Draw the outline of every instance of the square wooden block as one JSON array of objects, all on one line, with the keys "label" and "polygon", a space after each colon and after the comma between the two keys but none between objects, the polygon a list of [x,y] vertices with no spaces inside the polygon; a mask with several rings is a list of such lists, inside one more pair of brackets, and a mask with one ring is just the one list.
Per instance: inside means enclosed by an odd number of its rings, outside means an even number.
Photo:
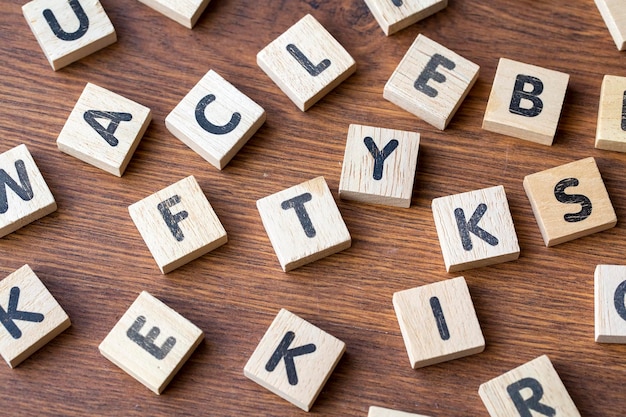
[{"label": "square wooden block", "polygon": [[486,130],[546,145],[552,145],[557,128],[569,80],[569,75],[564,73],[507,59],[501,58],[498,65],[485,113],[482,128]]},{"label": "square wooden block", "polygon": [[53,212],[57,209],[57,204],[42,175],[26,146],[22,144],[10,150],[0,154],[0,237],[4,236],[17,230],[24,226]]},{"label": "square wooden block", "polygon": [[300,110],[305,111],[356,71],[356,62],[331,34],[311,15],[307,15],[300,20],[257,54],[257,64],[297,106]]},{"label": "square wooden block", "polygon": [[179,0],[138,0],[142,3],[161,13],[167,17],[190,29],[194,26],[202,13],[210,2],[210,0],[187,0],[183,1]]},{"label": "square wooden block", "polygon": [[626,344],[626,266],[618,265],[597,265],[595,272],[594,298],[595,304],[595,341],[599,343],[617,343]]},{"label": "square wooden block", "polygon": [[384,32],[387,36],[391,35],[447,7],[448,0],[364,0],[376,20]]},{"label": "square wooden block", "polygon": [[479,76],[479,66],[421,34],[420,34],[411,46],[390,78],[385,85],[383,94],[384,98],[427,122],[440,130],[444,130]]},{"label": "square wooden block", "polygon": [[202,330],[162,302],[144,290],[124,314],[99,346],[101,354],[158,395],[161,393],[188,359],[204,337]]},{"label": "square wooden block", "polygon": [[22,11],[24,16],[50,64],[54,70],[58,70],[80,59],[116,42],[116,34],[112,24],[98,0],[33,0],[23,6]]},{"label": "square wooden block", "polygon": [[617,221],[616,215],[594,158],[590,157],[526,176],[523,181],[523,185],[532,207],[537,222],[546,246],[552,246],[608,229],[614,227]]},{"label": "square wooden block", "polygon": [[520,250],[505,191],[503,185],[487,188],[445,197],[436,198],[432,202],[432,210],[446,268],[450,272],[491,265],[498,263],[515,260],[519,257]]},{"label": "square wooden block", "polygon": [[128,208],[130,215],[162,273],[167,273],[221,246],[227,242],[227,234],[218,218],[195,178],[189,176],[138,202],[133,204]]},{"label": "square wooden block", "polygon": [[214,71],[210,70],[192,89],[165,119],[167,129],[180,140],[218,169],[223,169],[232,158],[265,122],[266,118],[265,110],[245,95]]},{"label": "square wooden block", "polygon": [[282,268],[285,272],[351,247],[351,237],[327,184],[323,176],[311,180],[258,200],[256,204],[266,231]]},{"label": "square wooden block", "polygon": [[411,413],[403,412],[381,407],[371,406],[369,407],[368,417],[428,417],[426,416]]},{"label": "square wooden block", "polygon": [[244,368],[244,375],[272,392],[304,410],[309,411],[324,385],[345,351],[345,343],[308,322],[286,310],[281,309],[260,342]]},{"label": "square wooden block", "polygon": [[482,352],[485,347],[485,341],[474,308],[467,284],[463,276],[430,284],[415,288],[394,293],[393,298],[393,304],[412,368],[419,368],[463,357]]},{"label": "square wooden block", "polygon": [[597,123],[595,148],[621,152],[626,152],[626,77],[622,77],[605,75],[602,82]]},{"label": "square wooden block", "polygon": [[621,0],[595,0],[596,5],[613,39],[618,50],[623,51],[626,47],[626,9],[625,11]]},{"label": "square wooden block", "polygon": [[69,317],[33,271],[28,265],[25,265],[0,281],[0,312],[2,316],[0,331],[0,354],[12,369],[66,329],[71,325]]},{"label": "square wooden block", "polygon": [[581,417],[581,416],[548,357],[543,355],[479,386],[479,394],[491,417],[506,417],[539,415],[554,416]]},{"label": "square wooden block", "polygon": [[57,139],[57,146],[61,151],[119,177],[121,177],[150,122],[152,117],[150,109],[126,98],[101,87],[88,83],[71,113]]},{"label": "square wooden block", "polygon": [[348,132],[341,177],[339,188],[339,195],[341,199],[408,208],[410,206],[417,164],[420,137],[419,133],[351,124]]}]

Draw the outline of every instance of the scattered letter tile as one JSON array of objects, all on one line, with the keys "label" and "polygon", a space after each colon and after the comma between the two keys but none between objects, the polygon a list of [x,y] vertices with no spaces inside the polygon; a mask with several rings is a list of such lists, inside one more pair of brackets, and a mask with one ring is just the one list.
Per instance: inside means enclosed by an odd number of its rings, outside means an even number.
[{"label": "scattered letter tile", "polygon": [[378,407],[374,406],[370,406],[368,414],[368,417],[428,417],[421,415],[398,411],[386,408]]},{"label": "scattered letter tile", "polygon": [[605,75],[602,83],[597,124],[595,147],[601,149],[622,152],[626,152],[626,113],[625,109],[626,97],[626,77],[622,77]]},{"label": "scattered letter tile", "polygon": [[210,2],[210,0],[187,0],[183,1],[179,0],[139,0],[139,1],[180,24],[190,29],[194,26],[202,13]]},{"label": "scattered letter tile", "polygon": [[623,51],[626,47],[626,11],[625,11],[621,0],[595,0],[596,5],[613,39],[618,50]]},{"label": "scattered letter tile", "polygon": [[445,8],[449,2],[446,0],[364,0],[376,20],[384,32],[387,36],[391,35]]},{"label": "scattered letter tile", "polygon": [[626,266],[618,265],[597,265],[595,272],[595,340],[599,343],[617,343],[626,344]]}]

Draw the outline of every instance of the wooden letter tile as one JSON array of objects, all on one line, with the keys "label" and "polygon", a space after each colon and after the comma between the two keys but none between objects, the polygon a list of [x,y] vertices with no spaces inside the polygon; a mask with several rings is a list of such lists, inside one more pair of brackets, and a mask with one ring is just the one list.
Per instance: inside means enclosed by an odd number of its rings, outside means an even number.
[{"label": "wooden letter tile", "polygon": [[0,305],[3,317],[0,329],[0,354],[12,369],[66,329],[71,325],[69,317],[28,265],[25,265],[0,281]]},{"label": "wooden letter tile", "polygon": [[447,7],[447,0],[364,0],[376,20],[384,32],[387,36],[391,35]]},{"label": "wooden letter tile", "polygon": [[166,126],[171,133],[214,166],[221,170],[265,122],[266,116],[264,109],[262,108],[214,71],[210,70],[183,99],[165,119]]},{"label": "wooden letter tile", "polygon": [[131,217],[163,274],[167,273],[213,250],[227,242],[227,234],[195,178],[190,176],[132,205],[128,209]]},{"label": "wooden letter tile", "polygon": [[444,130],[477,79],[480,67],[441,45],[420,34],[411,46],[385,86],[383,94],[384,98],[439,129]]},{"label": "wooden letter tile", "polygon": [[505,191],[503,185],[483,189],[450,196],[437,198],[432,201],[432,210],[446,268],[450,272],[496,264],[518,259],[520,250]]},{"label": "wooden letter tile", "polygon": [[626,152],[626,110],[625,106],[626,88],[626,77],[622,77],[605,75],[602,84],[601,90],[597,125],[595,147],[601,149],[622,152]]},{"label": "wooden letter tile", "polygon": [[210,2],[210,0],[187,0],[183,1],[179,0],[138,0],[142,3],[148,6],[180,24],[190,29],[194,26],[202,13]]},{"label": "wooden letter tile", "polygon": [[143,291],[109,333],[99,346],[101,354],[157,394],[161,393],[188,359],[204,337],[202,330],[162,302],[147,292]]},{"label": "wooden letter tile", "polygon": [[244,368],[244,375],[272,392],[304,410],[309,411],[324,385],[345,351],[345,343],[308,322],[282,308],[265,334]]},{"label": "wooden letter tile", "polygon": [[491,417],[546,416],[556,416],[579,417],[581,416],[548,357],[543,355],[483,384],[479,388],[479,394]]},{"label": "wooden letter tile", "polygon": [[61,151],[119,177],[122,175],[151,120],[151,113],[150,109],[94,84],[88,83],[71,113],[57,140],[57,145]]},{"label": "wooden letter tile", "polygon": [[257,64],[297,106],[300,110],[305,111],[356,71],[356,62],[329,32],[311,15],[307,15],[300,20],[257,54]]},{"label": "wooden letter tile", "polygon": [[351,237],[326,182],[322,176],[261,199],[256,202],[262,221],[282,268],[285,272],[351,247]]},{"label": "wooden letter tile", "polygon": [[514,61],[509,59],[501,58],[498,65],[485,113],[482,127],[486,130],[546,145],[551,145],[555,136],[569,80],[569,75],[564,73]]},{"label": "wooden letter tile", "polygon": [[368,203],[381,204],[406,208],[410,206],[417,163],[420,137],[418,133],[351,124],[349,128],[339,189],[340,198]]},{"label": "wooden letter tile", "polygon": [[601,343],[617,343],[626,344],[626,266],[618,265],[597,265],[595,272],[595,341]]},{"label": "wooden letter tile", "polygon": [[55,200],[36,164],[26,146],[22,144],[0,155],[0,238],[26,225],[55,211],[57,207]]},{"label": "wooden letter tile", "polygon": [[537,222],[546,246],[552,246],[608,229],[614,227],[617,221],[616,215],[594,158],[590,157],[584,159],[526,176],[523,183],[524,188],[529,199]]},{"label": "wooden letter tile", "polygon": [[411,365],[414,369],[482,352],[485,346],[485,341],[474,308],[470,294],[464,277],[456,278],[394,293],[393,298],[393,304]]},{"label": "wooden letter tile", "polygon": [[368,417],[428,417],[421,415],[398,411],[386,408],[378,407],[374,406],[370,406],[368,414]]},{"label": "wooden letter tile", "polygon": [[624,10],[623,3],[619,0],[595,0],[596,5],[613,39],[618,50],[623,51],[626,47],[626,10]]},{"label": "wooden letter tile", "polygon": [[58,70],[115,42],[117,38],[113,25],[98,0],[33,0],[22,7],[23,14],[37,40],[53,69]]}]

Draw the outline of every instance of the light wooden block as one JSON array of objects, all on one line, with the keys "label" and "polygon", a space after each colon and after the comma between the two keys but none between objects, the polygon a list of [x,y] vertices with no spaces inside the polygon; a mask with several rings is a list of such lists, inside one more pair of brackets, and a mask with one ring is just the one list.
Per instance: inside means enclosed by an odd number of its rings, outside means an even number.
[{"label": "light wooden block", "polygon": [[526,176],[523,181],[523,185],[532,207],[538,225],[546,246],[552,246],[608,229],[614,227],[617,221],[616,215],[594,158],[590,157]]},{"label": "light wooden block", "polygon": [[412,368],[419,368],[463,357],[482,352],[485,347],[485,341],[474,308],[467,284],[463,276],[452,279],[434,283],[415,288],[393,293],[393,304]]},{"label": "light wooden block", "polygon": [[309,411],[321,390],[345,351],[345,343],[308,322],[286,310],[281,309],[260,342],[244,368],[244,375],[272,392],[304,410]]},{"label": "light wooden block", "polygon": [[351,237],[336,204],[324,177],[318,177],[261,199],[257,201],[257,207],[266,231],[282,268],[285,272],[351,247]]},{"label": "light wooden block", "polygon": [[621,152],[626,152],[626,77],[604,75],[601,89],[596,133],[595,148]]},{"label": "light wooden block", "polygon": [[71,113],[57,139],[57,146],[61,151],[119,177],[123,174],[152,118],[150,109],[126,98],[101,87],[88,83]]},{"label": "light wooden block", "polygon": [[421,34],[415,40],[385,85],[383,94],[384,98],[427,122],[440,130],[444,130],[458,109],[478,77],[479,71],[479,66]]},{"label": "light wooden block", "polygon": [[210,2],[210,0],[187,0],[183,1],[179,0],[138,0],[142,3],[161,13],[167,17],[190,29],[194,26],[202,13]]},{"label": "light wooden block", "polygon": [[410,413],[398,411],[391,409],[380,407],[370,406],[368,414],[368,417],[427,417],[427,416]]},{"label": "light wooden block", "polygon": [[595,341],[599,343],[615,343],[626,344],[626,266],[618,265],[597,265],[595,272],[594,298],[595,304]]},{"label": "light wooden block", "polygon": [[543,355],[479,386],[479,394],[491,417],[546,416],[556,416],[579,417],[581,416],[548,357]]},{"label": "light wooden block", "polygon": [[221,246],[227,242],[227,234],[218,218],[195,178],[189,176],[138,202],[133,204],[128,208],[130,215],[162,273],[167,273]]},{"label": "light wooden block", "polygon": [[339,188],[339,195],[341,199],[408,208],[410,206],[417,164],[420,138],[419,133],[351,124],[348,132],[341,177]]},{"label": "light wooden block", "polygon": [[384,32],[387,36],[391,35],[447,7],[448,0],[364,0],[376,20]]},{"label": "light wooden block", "polygon": [[11,368],[15,367],[66,329],[71,325],[69,317],[33,271],[28,265],[25,265],[0,281],[0,312],[2,316],[0,331],[0,353]]},{"label": "light wooden block", "polygon": [[22,144],[10,150],[0,154],[0,237],[4,236],[17,230],[24,226],[53,212],[57,209],[57,204],[42,175],[26,146]]},{"label": "light wooden block", "polygon": [[116,324],[99,346],[101,354],[158,395],[161,393],[188,359],[204,337],[202,330],[162,302],[144,290]]},{"label": "light wooden block", "polygon": [[432,210],[444,260],[447,272],[451,272],[480,267],[515,260],[519,257],[520,250],[505,191],[502,185],[444,197],[437,198],[432,201]]},{"label": "light wooden block", "polygon": [[550,146],[553,142],[557,128],[569,80],[569,75],[564,73],[507,59],[501,58],[498,65],[485,113],[482,128],[486,130]]},{"label": "light wooden block", "polygon": [[180,140],[218,169],[223,169],[232,158],[265,122],[266,118],[265,110],[214,71],[210,70],[182,100],[165,119],[167,129]]},{"label": "light wooden block", "polygon": [[257,64],[297,106],[300,110],[305,111],[356,71],[356,62],[331,34],[311,15],[307,15],[300,20],[257,54]]},{"label": "light wooden block", "polygon": [[595,0],[596,5],[613,39],[618,50],[623,51],[626,47],[626,9],[625,11],[621,0]]},{"label": "light wooden block", "polygon": [[21,7],[23,14],[52,68],[56,71],[111,44],[115,43],[117,39],[114,27],[98,0],[33,0]]}]

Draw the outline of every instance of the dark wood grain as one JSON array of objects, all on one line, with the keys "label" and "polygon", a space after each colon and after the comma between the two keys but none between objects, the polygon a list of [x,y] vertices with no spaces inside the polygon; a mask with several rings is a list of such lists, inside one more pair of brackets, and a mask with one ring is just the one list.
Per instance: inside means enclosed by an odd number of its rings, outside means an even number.
[{"label": "dark wood grain", "polygon": [[[626,346],[594,343],[593,272],[597,263],[624,264],[626,201],[624,154],[593,149],[600,87],[603,74],[626,75],[626,55],[617,51],[593,1],[555,0],[551,2],[451,0],[447,9],[392,36],[386,38],[362,0],[213,0],[193,30],[188,30],[136,1],[100,0],[117,30],[119,42],[59,71],[52,71],[21,13],[22,0],[0,2],[0,152],[26,143],[58,202],[58,211],[0,240],[0,277],[28,262],[73,320],[73,326],[15,369],[0,365],[0,415],[149,415],[282,416],[305,414],[244,377],[242,368],[279,309],[285,307],[347,343],[347,351],[310,412],[327,416],[366,416],[370,404],[435,416],[487,416],[477,391],[480,384],[542,354],[549,355],[582,416],[622,417],[625,410]],[[505,186],[521,248],[520,260],[464,272],[487,343],[484,353],[418,370],[411,370],[391,302],[393,292],[460,275],[446,274],[430,207],[433,198],[501,184]],[[323,174],[336,198],[348,124],[357,123],[421,132],[422,140],[412,205],[408,210],[337,201],[353,239],[353,248],[285,274],[281,270],[256,210],[255,200]],[[204,330],[205,340],[162,395],[157,397],[98,353],[98,345],[142,289],[152,293]],[[161,275],[127,212],[127,206],[193,173],[229,234],[228,244],[166,275]],[[164,117],[210,68],[215,70],[267,110],[267,122],[222,172],[217,170],[166,131]],[[589,156],[595,156],[620,221],[615,229],[546,249],[521,184],[525,175]],[[155,117],[122,178],[117,178],[58,151],[55,140],[87,81],[108,88],[151,108]],[[308,12],[314,15],[357,60],[357,72],[304,114],[256,66],[256,53]],[[439,131],[382,98],[383,86],[418,33],[426,35],[481,66],[480,77],[446,130]],[[554,146],[547,147],[481,130],[481,123],[499,57],[506,57],[569,73],[571,78]]]}]

